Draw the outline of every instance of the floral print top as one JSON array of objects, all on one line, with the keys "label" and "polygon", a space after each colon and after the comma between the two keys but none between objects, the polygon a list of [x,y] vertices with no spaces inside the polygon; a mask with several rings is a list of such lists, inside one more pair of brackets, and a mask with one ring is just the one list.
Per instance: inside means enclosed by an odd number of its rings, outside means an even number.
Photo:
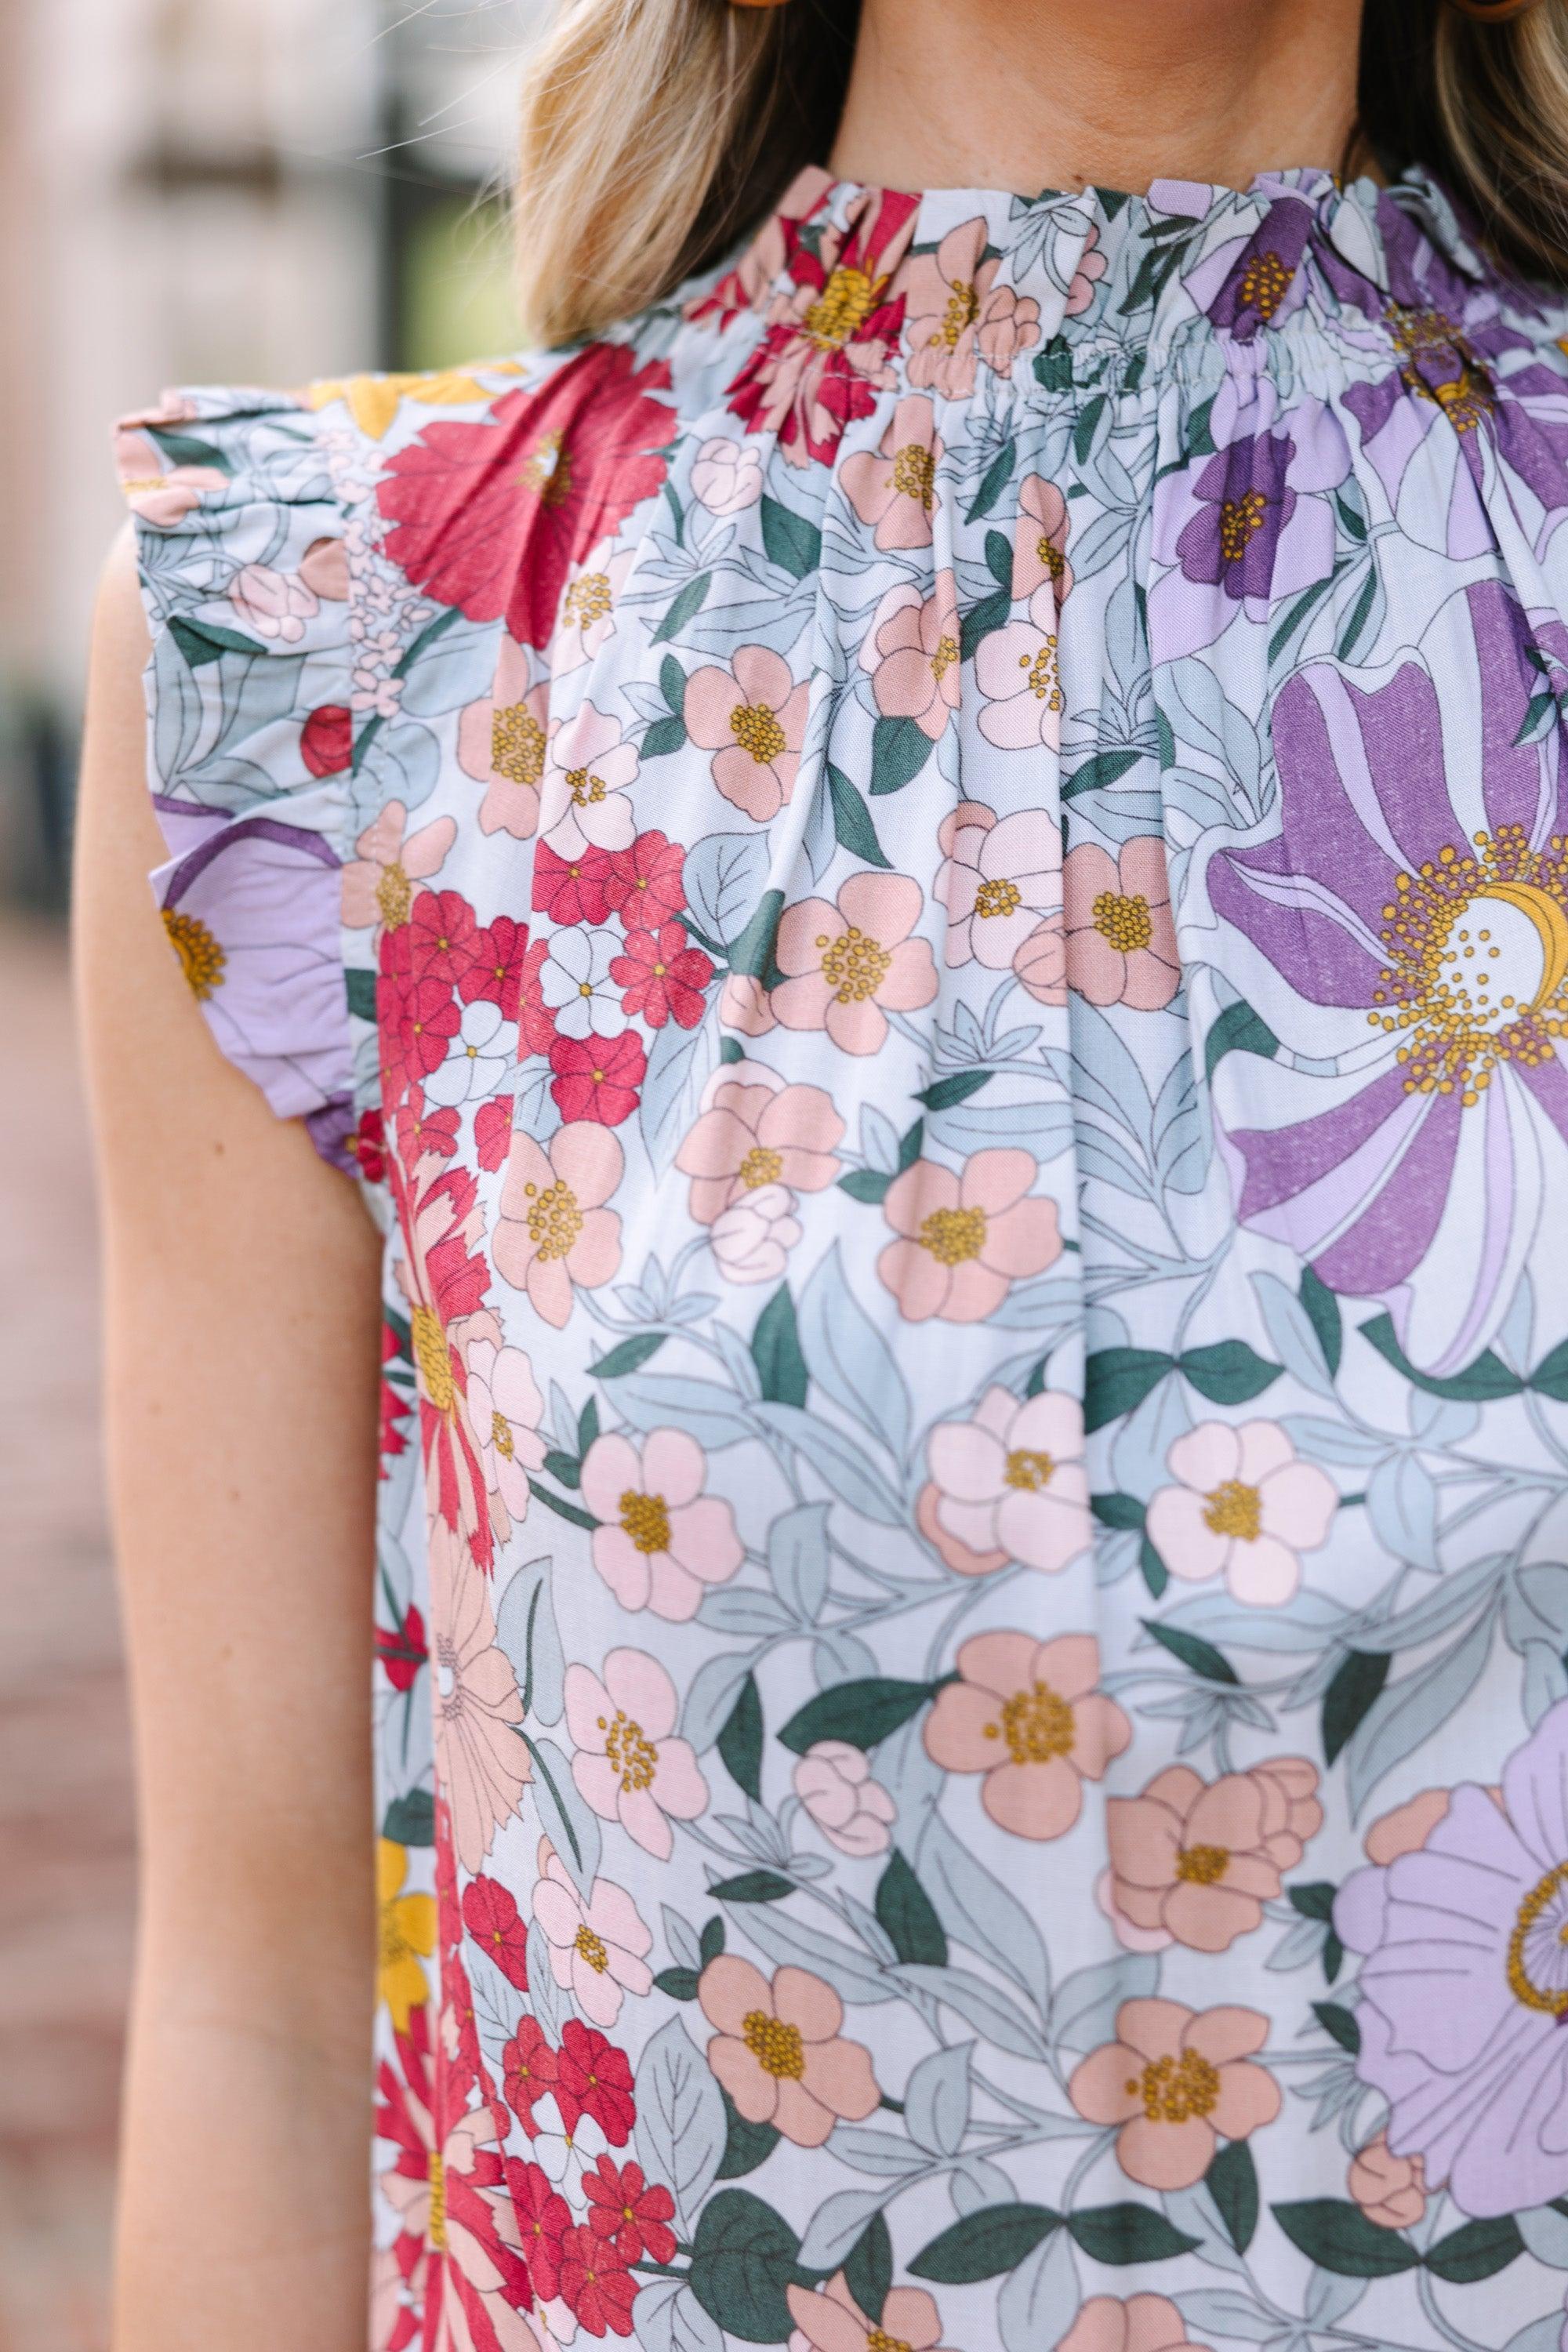
[{"label": "floral print top", "polygon": [[386,1234],[376,1676],[382,1944],[374,2119],[374,2352],[529,2352],[612,2338],[654,2352],[817,2352],[1558,2351],[1568,2273],[1568,311],[1496,276],[1437,187],[1289,171],[1238,192],[1163,180],[1146,195],[877,192],[808,173],[737,260],[595,344],[430,376],[175,394],[121,436],[153,625],[150,765],[169,855],[153,879],[171,942],[222,1048],[359,1183]]}]

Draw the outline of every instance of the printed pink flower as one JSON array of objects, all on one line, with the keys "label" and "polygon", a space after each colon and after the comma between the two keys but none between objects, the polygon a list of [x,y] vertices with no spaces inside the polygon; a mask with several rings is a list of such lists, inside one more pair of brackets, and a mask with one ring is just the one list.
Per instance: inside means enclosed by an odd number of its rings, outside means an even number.
[{"label": "printed pink flower", "polygon": [[823,1740],[812,1745],[794,1768],[794,1790],[815,1824],[833,1845],[850,1856],[863,1857],[885,1852],[890,1843],[890,1827],[896,1817],[895,1801],[872,1776],[869,1760],[862,1749],[841,1740]]},{"label": "printed pink flower", "polygon": [[552,677],[563,677],[596,656],[616,635],[615,604],[636,561],[635,548],[616,548],[612,541],[604,541],[572,570],[563,594],[555,633],[550,645],[549,666]]},{"label": "printed pink flower", "polygon": [[239,624],[265,639],[293,646],[302,640],[306,622],[319,612],[319,598],[299,574],[286,574],[270,566],[253,562],[239,569],[229,584],[228,595]]},{"label": "printed pink flower", "polygon": [[960,1174],[923,1157],[893,1180],[884,1201],[884,1213],[897,1237],[880,1253],[877,1271],[907,1320],[981,1321],[995,1311],[1015,1281],[1042,1273],[1062,1252],[1055,1200],[1030,1195],[1038,1169],[1031,1155],[1017,1149],[984,1150],[971,1156]]},{"label": "printed pink flower", "polygon": [[1067,316],[1078,316],[1087,310],[1093,299],[1096,285],[1104,275],[1107,266],[1106,257],[1099,248],[1099,227],[1093,224],[1089,230],[1071,285],[1065,310]]},{"label": "printed pink flower", "polygon": [[125,420],[116,434],[116,462],[121,486],[132,512],[154,530],[172,530],[200,504],[204,493],[226,489],[229,478],[218,467],[202,465],[167,465],[154,439],[141,425],[184,421],[159,412],[142,418]]},{"label": "printed pink flower", "polygon": [[644,1998],[652,1989],[652,1973],[645,1960],[654,1940],[629,1894],[613,1882],[595,1877],[588,1897],[584,1897],[548,1840],[542,1840],[539,1856],[540,1874],[533,1891],[533,1916],[546,1940],[554,1981],[570,1993],[585,2018],[602,2029],[615,2024],[626,1993]]},{"label": "printed pink flower", "polygon": [[1038,306],[1031,298],[1017,296],[1011,288],[993,285],[1000,264],[994,256],[983,260],[987,236],[986,221],[979,215],[948,232],[932,254],[917,254],[906,265],[898,281],[906,297],[910,381],[917,385],[935,388],[944,399],[963,400],[973,392],[978,362],[983,359],[997,374],[1007,376],[1018,353],[1039,340]]},{"label": "printed pink flower", "polygon": [[824,1030],[843,1051],[858,1055],[875,1054],[888,1037],[888,1012],[910,1012],[930,1003],[937,993],[937,975],[929,942],[911,936],[923,908],[920,886],[909,877],[861,872],[845,883],[835,904],[814,897],[786,908],[779,927],[774,953],[784,979],[772,992],[773,1013],[783,1026],[795,1030]]},{"label": "printed pink flower", "polygon": [[1125,2301],[1109,2296],[1093,2296],[1084,2304],[1068,2334],[1061,2339],[1057,2352],[1208,2352],[1208,2348],[1190,2340],[1180,2310],[1164,2296],[1141,2293]]},{"label": "printed pink flower", "polygon": [[942,2326],[936,2304],[925,2290],[908,2286],[893,2286],[885,2296],[879,2320],[875,2323],[859,2309],[840,2270],[817,2292],[792,2284],[784,2290],[795,2332],[790,2342],[794,2352],[939,2352]]},{"label": "printed pink flower", "polygon": [[310,543],[299,565],[299,576],[308,589],[322,602],[345,602],[349,598],[351,583],[348,551],[342,537],[325,535]]},{"label": "printed pink flower", "polygon": [[1107,1808],[1112,1916],[1142,1931],[1137,1948],[1149,1949],[1149,1937],[1210,1954],[1222,1951],[1262,1925],[1264,1906],[1280,1895],[1283,1874],[1300,1864],[1307,1843],[1322,1825],[1317,1769],[1305,1759],[1286,1757],[1206,1783],[1187,1765],[1172,1765],[1156,1775],[1137,1798],[1111,1798]]},{"label": "printed pink flower", "polygon": [[949,1568],[960,1574],[974,1577],[993,1574],[1009,1564],[1010,1554],[997,1549],[979,1553],[966,1545],[945,1527],[940,1516],[942,1496],[935,1481],[928,1479],[921,1486],[916,1502],[916,1522],[921,1533]]},{"label": "printed pink flower", "polygon": [[1065,928],[1060,911],[1048,915],[1017,949],[1012,964],[1015,975],[1030,997],[1037,1003],[1058,1007],[1066,1004],[1068,992]]},{"label": "printed pink flower", "polygon": [[543,1412],[543,1401],[528,1356],[519,1347],[500,1347],[489,1336],[470,1339],[466,1349],[468,1412],[487,1484],[499,1496],[513,1519],[520,1522],[526,1517],[531,1497],[529,1473],[542,1466],[546,1447],[539,1433]]},{"label": "printed pink flower", "polygon": [[941,1526],[975,1557],[997,1553],[1045,1572],[1058,1570],[1083,1551],[1091,1535],[1081,1405],[1071,1394],[1046,1391],[1022,1401],[1004,1387],[987,1389],[970,1420],[937,1424],[929,1440],[929,1463],[939,1498],[935,1512]]},{"label": "printed pink flower", "polygon": [[706,439],[699,448],[691,467],[690,482],[693,495],[707,511],[720,517],[730,516],[759,502],[763,490],[763,470],[760,448],[750,439],[736,441],[721,436]]},{"label": "printed pink flower", "polygon": [[689,1205],[693,1220],[707,1226],[747,1194],[782,1183],[795,1192],[818,1192],[836,1181],[841,1168],[835,1151],[844,1134],[844,1123],[826,1091],[815,1086],[784,1083],[777,1074],[752,1063],[727,1070],[677,1153],[676,1165],[692,1180]]},{"label": "printed pink flower", "polygon": [[1290,1599],[1300,1580],[1300,1555],[1325,1542],[1340,1497],[1324,1470],[1299,1461],[1289,1439],[1278,1424],[1258,1419],[1239,1424],[1206,1422],[1173,1442],[1165,1464],[1176,1484],[1160,1488],[1149,1505],[1147,1536],[1173,1575],[1194,1581],[1222,1574],[1235,1598],[1250,1605],[1279,1605]]},{"label": "printed pink flower", "polygon": [[464,1870],[479,1872],[499,1828],[516,1812],[522,1789],[530,1778],[528,1753],[515,1727],[522,1721],[522,1707],[511,1664],[496,1643],[488,1587],[466,1544],[438,1515],[432,1515],[429,1536],[432,1616],[430,1655],[437,1777],[450,1811],[454,1844]]},{"label": "printed pink flower", "polygon": [[806,724],[810,690],[808,682],[795,683],[786,661],[772,649],[755,645],[738,647],[730,669],[710,665],[692,673],[685,688],[684,718],[692,742],[714,754],[710,768],[716,788],[733,805],[761,824],[770,821],[793,794]]},{"label": "printed pink flower", "polygon": [[539,825],[540,789],[545,770],[548,687],[544,681],[531,686],[531,660],[527,650],[508,635],[502,635],[491,692],[464,708],[458,721],[458,753],[463,772],[488,786],[479,810],[479,827],[487,835],[502,830],[519,840],[531,837]]},{"label": "printed pink flower", "polygon": [[1044,1843],[1063,1836],[1080,1818],[1083,1780],[1098,1780],[1131,1741],[1132,1729],[1121,1707],[1099,1692],[1099,1643],[1089,1634],[1068,1634],[1042,1643],[1024,1632],[999,1631],[973,1636],[960,1647],[956,1659],[959,1679],[942,1686],[923,1729],[926,1750],[945,1771],[984,1774],[981,1801],[989,1817],[1009,1833]]},{"label": "printed pink flower", "polygon": [[1386,1867],[1404,1854],[1423,1851],[1433,1832],[1448,1816],[1454,1794],[1450,1789],[1427,1789],[1373,1822],[1364,1834],[1363,1848],[1371,1864]]},{"label": "printed pink flower", "polygon": [[569,862],[591,848],[615,853],[629,847],[637,830],[626,790],[637,780],[639,765],[637,751],[624,740],[619,723],[586,701],[571,720],[552,724],[549,730],[540,808],[540,831],[556,855]]},{"label": "printed pink flower", "polygon": [[407,921],[413,899],[413,884],[431,878],[440,868],[457,838],[457,823],[449,814],[437,819],[410,835],[405,834],[407,812],[402,801],[392,800],[356,840],[357,856],[343,866],[342,877],[342,919],[346,928],[363,929],[379,922],[391,930]]},{"label": "printed pink flower", "polygon": [[607,1126],[591,1120],[564,1125],[551,1140],[548,1153],[521,1129],[512,1135],[492,1247],[494,1268],[511,1286],[525,1290],[536,1312],[555,1328],[564,1328],[572,1310],[574,1287],[598,1288],[612,1278],[620,1265],[620,1218],[604,1204],[615,1194],[625,1167],[622,1148]]},{"label": "printed pink flower", "polygon": [[636,1843],[660,1861],[668,1861],[674,1844],[669,1819],[694,1820],[707,1808],[709,1791],[689,1743],[673,1735],[679,1706],[668,1673],[655,1659],[634,1648],[618,1648],[605,1654],[602,1678],[584,1664],[569,1664],[565,1678],[566,1723],[575,1749],[572,1773],[584,1798],[600,1818],[618,1821]]},{"label": "printed pink flower", "polygon": [[1058,609],[1071,588],[1073,576],[1065,553],[1070,525],[1067,500],[1056,484],[1035,473],[1024,479],[1019,491],[1019,511],[1015,532],[1011,592],[1014,603],[1029,601],[1044,588]]},{"label": "printed pink flower", "polygon": [[787,1965],[779,1969],[771,1982],[748,1959],[726,1953],[709,1962],[699,1979],[699,2000],[715,2032],[707,2048],[708,2063],[742,2116],[753,2124],[771,2124],[796,2147],[821,2147],[838,2120],[862,2121],[877,2108],[880,2096],[869,2053],[862,2045],[841,2038],[843,2002],[826,1982],[805,1969]]},{"label": "printed pink flower", "polygon": [[795,1195],[779,1183],[743,1195],[718,1216],[710,1229],[710,1246],[723,1279],[741,1285],[778,1281],[784,1276],[789,1254],[802,1237],[803,1228],[795,1213]]},{"label": "printed pink flower", "polygon": [[1058,749],[1065,701],[1060,681],[1054,595],[1041,589],[1030,603],[1028,618],[1013,620],[982,638],[974,658],[975,679],[985,699],[978,719],[980,733],[999,749],[1029,751]]},{"label": "printed pink flower", "polygon": [[889,589],[881,599],[861,648],[861,666],[870,674],[875,702],[883,718],[912,719],[933,742],[943,734],[960,700],[962,664],[956,588],[952,573],[942,572],[929,597],[909,582]]},{"label": "printed pink flower", "polygon": [[1058,915],[1063,902],[1060,823],[1045,809],[1018,809],[998,821],[992,810],[979,803],[962,803],[942,820],[938,837],[945,856],[932,893],[947,909],[946,962],[959,967],[973,960],[990,971],[1006,971],[1033,938],[1042,920]]},{"label": "printed pink flower", "polygon": [[1083,841],[1069,852],[1063,871],[1067,972],[1070,986],[1098,1006],[1120,1003],[1138,1011],[1160,1009],[1171,1002],[1181,981],[1180,961],[1171,905],[1163,840],[1157,835],[1139,835],[1125,843],[1115,859],[1095,843]]},{"label": "printed pink flower", "polygon": [[1417,2226],[1425,2218],[1428,2198],[1422,2156],[1395,2156],[1389,2148],[1386,2133],[1382,2133],[1355,2154],[1350,2166],[1347,2184],[1350,2196],[1368,2221],[1384,2229],[1403,2230]]},{"label": "printed pink flower", "polygon": [[706,1461],[699,1443],[684,1432],[663,1428],[647,1435],[640,1452],[628,1436],[616,1432],[596,1437],[582,1464],[583,1505],[600,1521],[591,1541],[595,1567],[626,1610],[651,1609],[655,1614],[677,1622],[694,1616],[705,1586],[728,1580],[745,1557],[729,1501],[704,1494]]},{"label": "printed pink flower", "polygon": [[859,449],[845,459],[840,474],[841,484],[861,522],[874,526],[874,544],[883,550],[907,550],[931,544],[936,472],[944,453],[944,445],[935,429],[933,403],[922,396],[908,395],[899,400],[878,452]]},{"label": "printed pink flower", "polygon": [[1242,2140],[1277,2118],[1281,2104],[1279,2088],[1266,2068],[1248,2062],[1268,2040],[1268,2019],[1246,2008],[1223,2007],[1198,2013],[1163,1998],[1123,2001],[1116,2018],[1117,2041],[1100,2046],[1079,2064],[1068,2086],[1078,2114],[1101,2126],[1118,2126],[1117,2158],[1124,2174],[1145,2188],[1164,2191],[1190,2188],[1206,2173],[1219,2139]]}]

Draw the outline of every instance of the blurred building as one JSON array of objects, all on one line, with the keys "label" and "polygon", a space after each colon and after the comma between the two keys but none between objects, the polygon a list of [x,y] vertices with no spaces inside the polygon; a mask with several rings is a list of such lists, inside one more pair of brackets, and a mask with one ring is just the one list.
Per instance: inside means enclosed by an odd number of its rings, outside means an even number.
[{"label": "blurred building", "polygon": [[58,900],[91,585],[120,513],[105,440],[112,416],[183,381],[289,383],[367,366],[434,364],[510,343],[504,230],[493,193],[504,179],[521,51],[541,0],[11,0],[0,12],[0,501],[7,524],[0,573],[0,894]]}]

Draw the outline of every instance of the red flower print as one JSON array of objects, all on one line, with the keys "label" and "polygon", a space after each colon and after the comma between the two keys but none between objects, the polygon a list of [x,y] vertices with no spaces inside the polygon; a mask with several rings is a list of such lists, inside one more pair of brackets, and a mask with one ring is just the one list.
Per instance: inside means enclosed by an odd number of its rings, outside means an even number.
[{"label": "red flower print", "polygon": [[413,972],[421,980],[435,979],[450,988],[459,988],[477,961],[478,925],[471,907],[457,890],[422,890],[414,897],[408,926]]},{"label": "red flower print", "polygon": [[591,1033],[585,1038],[557,1037],[550,1053],[551,1065],[555,1076],[550,1090],[564,1122],[593,1120],[617,1127],[634,1112],[647,1066],[646,1051],[631,1031],[611,1040]]},{"label": "red flower print", "polygon": [[362,1177],[372,1183],[382,1181],[384,1172],[384,1122],[382,1109],[372,1107],[364,1111],[357,1126],[344,1140],[344,1148],[355,1163]]},{"label": "red flower print", "polygon": [[383,514],[392,525],[385,549],[411,582],[477,622],[504,617],[512,638],[541,650],[549,643],[571,566],[662,486],[676,422],[673,409],[653,394],[668,390],[668,369],[659,362],[636,372],[630,347],[594,345],[559,367],[539,391],[519,390],[498,400],[484,422],[437,421],[390,462],[377,495]]},{"label": "red flower print", "polygon": [[701,1017],[704,991],[713,977],[714,967],[708,956],[687,943],[687,935],[679,924],[671,922],[653,930],[629,931],[624,953],[611,960],[609,975],[623,991],[623,1005],[629,1014],[641,1016],[653,1027],[663,1027],[672,1016],[681,1027],[693,1028]]},{"label": "red flower print", "polygon": [[535,852],[532,905],[535,910],[546,913],[552,922],[572,927],[579,923],[603,924],[609,913],[608,886],[613,867],[609,852],[589,844],[568,862],[542,842]]},{"label": "red flower print", "polygon": [[464,1002],[488,1001],[496,1003],[505,1020],[516,1021],[529,935],[528,929],[506,916],[500,916],[490,924],[477,930],[472,944],[472,961],[458,982],[458,992]]},{"label": "red flower print", "polygon": [[469,1882],[462,1895],[462,1916],[468,1934],[514,1986],[524,1992],[529,1988],[526,1958],[526,1925],[521,1918],[515,1898],[506,1887],[483,1874]]},{"label": "red flower print", "polygon": [[413,1085],[396,1111],[396,1137],[398,1156],[403,1167],[411,1171],[421,1158],[430,1155],[448,1160],[456,1154],[459,1115],[456,1108],[442,1108],[427,1112],[422,1088]]},{"label": "red flower print", "polygon": [[481,1104],[475,1116],[475,1147],[479,1164],[485,1171],[492,1172],[503,1163],[507,1154],[514,1111],[514,1097],[507,1096],[493,1098]]},{"label": "red flower print", "polygon": [[307,718],[301,730],[300,749],[302,761],[311,775],[320,778],[345,772],[351,765],[353,754],[353,717],[347,706],[330,704],[318,707]]},{"label": "red flower print", "polygon": [[638,2288],[612,2245],[585,2224],[579,2224],[565,2233],[560,2263],[560,2293],[585,2332],[597,2337],[611,2334],[625,2337],[631,2334],[631,2311]]},{"label": "red flower print", "polygon": [[559,2070],[557,2053],[548,2042],[536,2019],[527,2013],[520,2018],[516,2033],[504,2048],[502,2062],[504,2095],[530,2137],[537,2137],[539,2127],[531,2116],[534,2103],[556,2088]]},{"label": "red flower print", "polygon": [[556,2096],[568,2133],[574,2131],[579,2117],[585,2112],[598,2124],[613,2147],[626,2146],[636,2116],[631,2067],[625,2053],[610,2042],[603,2033],[574,2018],[566,2021],[557,2062]]},{"label": "red flower print", "polygon": [[511,2187],[522,2247],[534,2295],[541,2302],[554,2301],[561,2293],[561,2265],[564,2241],[573,2222],[569,2206],[538,2165],[524,2162],[511,2167]]},{"label": "red flower print", "polygon": [[628,2266],[645,2254],[657,2262],[669,2263],[677,2246],[674,2232],[667,2226],[675,2214],[671,2191],[661,2184],[647,2184],[641,2168],[636,2161],[618,2168],[607,2154],[600,2156],[596,2171],[584,2176],[583,2188],[589,2201],[588,2224],[594,2234],[609,2242]]},{"label": "red flower print", "polygon": [[437,979],[416,978],[410,968],[405,930],[384,934],[375,994],[384,1097],[396,1102],[411,1084],[422,1079],[445,1060],[449,1041],[459,1026],[460,1013],[449,987]]},{"label": "red flower print", "polygon": [[376,1655],[393,1688],[403,1694],[411,1688],[421,1664],[426,1663],[428,1655],[423,1615],[416,1604],[411,1604],[403,1618],[391,1628],[376,1625],[374,1638]]},{"label": "red flower print", "polygon": [[687,900],[683,884],[684,850],[657,829],[639,834],[627,847],[613,854],[605,892],[609,908],[619,916],[627,930],[658,928],[685,909]]}]

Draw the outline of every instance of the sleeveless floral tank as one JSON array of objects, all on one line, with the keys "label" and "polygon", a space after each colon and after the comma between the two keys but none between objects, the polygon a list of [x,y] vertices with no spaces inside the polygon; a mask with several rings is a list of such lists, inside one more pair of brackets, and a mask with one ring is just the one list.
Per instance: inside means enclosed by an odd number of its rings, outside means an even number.
[{"label": "sleeveless floral tank", "polygon": [[605,2338],[655,2352],[1559,2352],[1568,2269],[1568,310],[1499,278],[1436,187],[1286,172],[1241,192],[1163,180],[1147,194],[889,194],[805,174],[738,261],[591,345],[433,375],[174,394],[121,435],[153,628],[150,770],[169,855],[153,880],[171,943],[222,1048],[358,1182],[386,1235],[376,1652],[382,1971],[374,2102],[374,2352],[535,2352]]}]

